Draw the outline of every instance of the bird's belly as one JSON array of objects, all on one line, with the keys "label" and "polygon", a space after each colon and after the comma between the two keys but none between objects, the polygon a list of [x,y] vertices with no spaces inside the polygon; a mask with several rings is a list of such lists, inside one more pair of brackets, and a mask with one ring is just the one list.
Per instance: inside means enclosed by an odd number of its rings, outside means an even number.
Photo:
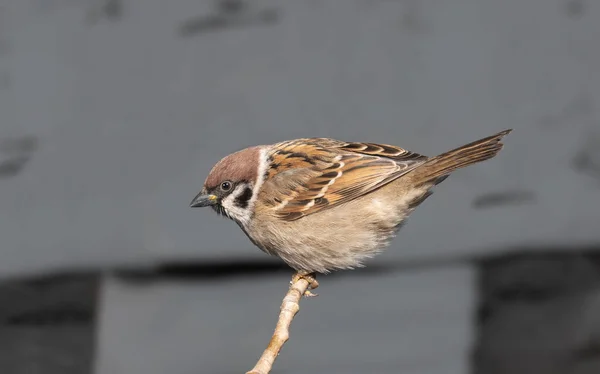
[{"label": "bird's belly", "polygon": [[246,231],[253,243],[266,252],[279,257],[294,269],[322,273],[337,270],[361,267],[366,259],[374,256],[386,247],[397,232],[402,222],[411,211],[408,207],[414,198],[423,195],[423,191],[412,191],[406,194],[391,196],[383,189],[342,205],[309,215],[295,221],[288,222],[272,219],[261,219],[256,217]]}]

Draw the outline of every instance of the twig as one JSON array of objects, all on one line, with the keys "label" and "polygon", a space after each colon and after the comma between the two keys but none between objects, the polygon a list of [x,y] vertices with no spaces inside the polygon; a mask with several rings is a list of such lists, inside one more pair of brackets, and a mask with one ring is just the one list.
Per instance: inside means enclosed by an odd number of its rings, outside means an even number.
[{"label": "twig", "polygon": [[303,295],[309,296],[313,295],[308,291],[309,285],[309,281],[304,278],[293,278],[293,282],[290,286],[289,290],[283,300],[280,310],[279,318],[273,335],[267,347],[252,370],[249,371],[245,374],[268,374],[271,370],[274,363],[282,347],[289,338],[289,328],[294,317],[299,310],[299,302]]}]

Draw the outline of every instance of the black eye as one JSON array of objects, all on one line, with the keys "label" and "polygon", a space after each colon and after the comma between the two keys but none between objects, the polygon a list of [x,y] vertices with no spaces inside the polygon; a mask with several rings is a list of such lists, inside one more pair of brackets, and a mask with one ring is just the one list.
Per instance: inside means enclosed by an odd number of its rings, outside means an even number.
[{"label": "black eye", "polygon": [[230,190],[232,186],[232,183],[229,181],[225,181],[221,183],[220,187],[222,191],[226,191],[225,192]]}]

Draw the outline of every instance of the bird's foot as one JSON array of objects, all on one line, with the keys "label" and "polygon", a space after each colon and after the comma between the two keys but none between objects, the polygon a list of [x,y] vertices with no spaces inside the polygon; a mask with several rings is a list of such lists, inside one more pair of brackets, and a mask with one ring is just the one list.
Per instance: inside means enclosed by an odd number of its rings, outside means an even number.
[{"label": "bird's foot", "polygon": [[314,293],[313,293],[309,290],[313,290],[317,288],[318,288],[319,284],[317,280],[316,279],[316,273],[298,272],[292,276],[292,281],[291,279],[290,284],[292,284],[296,282],[301,279],[302,279],[306,280],[309,284],[309,289],[306,290],[304,294],[305,297],[314,297],[319,295]]}]

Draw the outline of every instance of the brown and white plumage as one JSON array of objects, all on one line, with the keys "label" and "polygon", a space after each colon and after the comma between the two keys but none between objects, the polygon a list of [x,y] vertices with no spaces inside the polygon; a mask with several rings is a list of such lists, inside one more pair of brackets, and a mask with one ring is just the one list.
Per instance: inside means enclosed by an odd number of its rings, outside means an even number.
[{"label": "brown and white plumage", "polygon": [[[270,184],[265,185],[259,196],[267,203],[266,208],[275,210],[278,217],[284,220],[292,221],[323,210],[332,208],[366,194],[382,186],[399,177],[425,161],[426,157],[394,146],[365,143],[349,143],[323,138],[299,139],[276,144],[268,153],[269,166],[267,178]],[[289,171],[281,174],[281,169]]]},{"label": "brown and white plumage", "polygon": [[254,244],[267,253],[278,256],[297,271],[325,273],[334,270],[362,266],[365,259],[371,257],[386,247],[408,215],[431,194],[431,188],[443,180],[456,169],[494,157],[502,147],[500,139],[512,130],[508,130],[431,158],[391,145],[340,141],[326,138],[307,138],[248,148],[225,157],[213,167],[200,194],[192,201],[192,206],[212,206],[216,210],[237,222]]}]

